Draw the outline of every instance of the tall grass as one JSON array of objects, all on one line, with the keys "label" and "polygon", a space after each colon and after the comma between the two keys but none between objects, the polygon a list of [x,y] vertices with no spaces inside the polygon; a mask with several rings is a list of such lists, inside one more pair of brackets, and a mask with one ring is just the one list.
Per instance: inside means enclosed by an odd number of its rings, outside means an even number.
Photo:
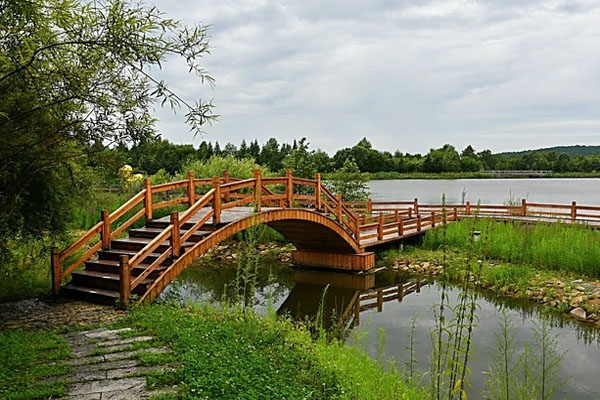
[{"label": "tall grass", "polygon": [[[557,270],[600,278],[600,245],[599,247],[600,232],[582,225],[567,225],[562,223],[529,225],[518,222],[512,223],[502,223],[487,219],[475,221],[475,230],[482,232],[482,239],[473,244],[476,254],[484,257],[516,264],[522,264],[534,266],[540,269]],[[447,246],[455,248],[467,248],[472,234],[469,226],[471,222],[464,220],[460,222],[449,225],[447,229]],[[426,236],[423,243],[424,247],[432,250],[439,249],[443,242],[443,233],[439,231],[429,231]]]}]

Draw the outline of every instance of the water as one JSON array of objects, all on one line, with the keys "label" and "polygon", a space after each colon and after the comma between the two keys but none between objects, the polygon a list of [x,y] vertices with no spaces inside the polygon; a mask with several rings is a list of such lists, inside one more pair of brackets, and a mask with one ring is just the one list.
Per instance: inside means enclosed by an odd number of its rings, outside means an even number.
[{"label": "water", "polygon": [[[324,318],[325,325],[332,326],[356,292],[371,291],[378,288],[391,288],[408,281],[408,277],[402,273],[389,270],[382,271],[374,275],[353,275],[315,270],[291,269],[287,263],[265,262],[259,270],[257,290],[251,301],[257,312],[265,312],[270,303],[279,314],[285,314],[301,320],[315,317],[325,289]],[[401,302],[395,299],[384,303],[380,313],[376,308],[360,312],[360,323],[353,326],[353,332],[368,331],[368,351],[374,358],[377,354],[377,332],[383,327],[388,334],[383,353],[386,359],[395,359],[399,366],[408,361],[407,347],[409,343],[412,317],[417,314],[416,346],[417,368],[423,372],[428,370],[431,348],[430,333],[435,324],[432,306],[440,301],[440,285],[423,283],[419,293],[412,293],[404,296]],[[597,376],[600,369],[600,330],[553,314],[549,318],[554,334],[558,334],[559,350],[566,353],[560,367],[560,375],[567,383],[554,398],[559,399],[567,398],[575,400],[600,398],[600,381]],[[505,308],[514,324],[518,338],[533,343],[532,337],[534,324],[540,313],[540,308],[533,304],[495,297],[481,292],[478,302],[477,323],[474,333],[474,357],[469,365],[472,371],[470,398],[481,398],[480,392],[485,386],[486,377],[483,372],[489,369],[490,356],[494,346],[494,332],[498,332],[499,311]],[[164,292],[162,296],[197,301],[217,301],[229,295],[235,277],[236,264],[201,259],[182,273]],[[450,301],[456,300],[457,290],[450,289]],[[348,342],[353,342],[354,335],[350,333],[347,337]]]},{"label": "water", "polygon": [[466,194],[465,201],[470,201],[473,205],[480,200],[484,204],[502,204],[511,199],[516,200],[524,198],[532,202],[538,202],[568,204],[575,200],[582,205],[600,205],[600,179],[595,178],[573,179],[546,179],[469,179],[447,180],[380,180],[368,182],[373,200],[411,200],[417,197],[420,202],[439,204],[443,193],[446,195],[446,201],[450,204],[460,204],[462,200],[463,189]]}]

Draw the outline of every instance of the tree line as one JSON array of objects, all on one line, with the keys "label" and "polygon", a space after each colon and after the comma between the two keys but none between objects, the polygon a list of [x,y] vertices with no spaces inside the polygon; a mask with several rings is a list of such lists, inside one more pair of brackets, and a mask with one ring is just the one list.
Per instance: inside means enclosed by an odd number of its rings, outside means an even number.
[{"label": "tree line", "polygon": [[122,145],[97,151],[91,165],[100,169],[108,167],[107,174],[114,173],[120,165],[129,164],[141,172],[151,175],[163,170],[172,175],[180,172],[183,165],[190,160],[205,161],[214,156],[230,156],[240,159],[250,158],[274,172],[282,172],[284,168],[291,167],[303,176],[314,172],[331,173],[340,170],[348,159],[353,159],[360,171],[370,173],[387,172],[410,173],[465,173],[492,170],[546,170],[556,172],[576,172],[587,173],[600,171],[600,155],[577,155],[572,157],[566,154],[546,153],[531,151],[520,154],[510,155],[494,154],[489,150],[476,151],[471,145],[459,152],[454,146],[447,144],[439,148],[434,148],[424,155],[404,153],[399,150],[392,152],[374,149],[368,139],[364,138],[353,146],[338,150],[331,156],[321,149],[311,149],[306,137],[289,143],[279,143],[276,138],[270,138],[261,145],[256,139],[248,143],[244,140],[237,146],[231,142],[223,146],[218,142],[203,141],[197,148],[190,144],[175,144],[163,139],[144,141],[131,147]]}]

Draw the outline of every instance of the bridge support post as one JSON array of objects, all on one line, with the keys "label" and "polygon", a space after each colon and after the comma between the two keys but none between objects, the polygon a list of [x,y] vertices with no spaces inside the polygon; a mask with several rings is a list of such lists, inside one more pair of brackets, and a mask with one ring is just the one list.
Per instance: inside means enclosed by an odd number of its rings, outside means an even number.
[{"label": "bridge support post", "polygon": [[172,256],[175,258],[179,257],[181,244],[180,241],[181,237],[180,235],[179,212],[172,212],[170,215],[170,223],[172,226],[170,241],[172,249]]},{"label": "bridge support post", "polygon": [[398,228],[398,232],[399,236],[403,236],[404,234],[404,219],[401,217],[399,217],[399,219],[398,224],[399,222]]},{"label": "bridge support post", "polygon": [[466,202],[465,211],[467,215],[470,215],[471,214],[471,210],[470,203],[469,201]]},{"label": "bridge support post", "polygon": [[119,259],[119,292],[120,308],[125,309],[129,303],[130,291],[131,284],[130,279],[129,256],[125,255],[121,255]]},{"label": "bridge support post", "polygon": [[576,201],[572,201],[571,210],[571,220],[574,221],[576,220],[577,216],[577,208]]},{"label": "bridge support post", "polygon": [[382,312],[383,302],[383,289],[378,289],[377,292],[377,310],[378,312]]},{"label": "bridge support post", "polygon": [[415,198],[413,204],[414,208],[414,212],[418,214],[419,212],[418,198]]},{"label": "bridge support post", "polygon": [[527,214],[527,206],[526,199],[522,199],[521,206],[521,216],[526,216]]},{"label": "bridge support post", "polygon": [[101,230],[101,243],[102,249],[110,249],[111,233],[111,227],[108,210],[102,210],[101,213],[101,221],[103,222]]},{"label": "bridge support post", "polygon": [[292,170],[288,168],[286,168],[285,173],[287,181],[286,186],[286,196],[288,207],[291,208],[293,207],[293,199],[294,187],[292,174]]},{"label": "bridge support post", "polygon": [[422,228],[422,224],[421,215],[419,214],[417,214],[416,228],[418,232],[420,232]]},{"label": "bridge support post", "polygon": [[145,218],[146,222],[151,220],[152,218],[152,188],[150,179],[146,178],[145,180],[144,178],[144,184],[146,192],[145,193],[144,203],[145,213]]},{"label": "bridge support post", "polygon": [[397,294],[398,302],[402,302],[403,298],[403,284],[398,284]]},{"label": "bridge support post", "polygon": [[221,198],[220,183],[220,179],[218,176],[214,176],[212,181],[215,192],[214,192],[212,205],[214,214],[213,215],[213,224],[215,225],[220,223],[221,211]]},{"label": "bridge support post", "polygon": [[58,247],[53,247],[51,254],[51,261],[52,283],[52,291],[53,295],[58,295],[60,291],[61,283],[62,279],[61,274],[60,255]]},{"label": "bridge support post", "polygon": [[188,184],[188,189],[187,187],[188,195],[188,207],[192,207],[195,202],[195,191],[194,172],[191,170],[187,172]]},{"label": "bridge support post", "polygon": [[320,211],[321,207],[321,174],[316,172],[315,177],[316,182],[315,193],[315,209]]},{"label": "bridge support post", "polygon": [[372,200],[371,198],[368,198],[367,203],[367,212],[369,215],[372,214],[373,209]]},{"label": "bridge support post", "polygon": [[375,267],[375,255],[373,252],[353,253],[331,253],[303,250],[296,250],[292,252],[292,261],[294,264],[312,267],[326,268],[356,271],[363,271],[371,269]]},{"label": "bridge support post", "polygon": [[435,218],[436,216],[435,211],[432,211],[431,214],[431,227],[434,228],[435,226]]}]

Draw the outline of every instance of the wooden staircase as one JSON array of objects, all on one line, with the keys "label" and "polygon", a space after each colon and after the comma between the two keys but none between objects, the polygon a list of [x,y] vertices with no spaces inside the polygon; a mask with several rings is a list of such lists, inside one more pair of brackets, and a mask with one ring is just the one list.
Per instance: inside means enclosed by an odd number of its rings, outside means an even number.
[{"label": "wooden staircase", "polygon": [[[110,248],[97,251],[97,258],[85,261],[83,270],[73,272],[71,281],[61,289],[61,293],[67,296],[98,303],[114,305],[120,296],[120,277],[119,273],[121,256],[126,256],[131,259],[162,232],[170,223],[156,220],[150,220],[144,228],[129,229],[129,237],[120,239],[114,239],[110,241]],[[150,286],[173,262],[173,257],[167,257],[138,284],[132,291],[133,295],[141,296],[148,290]],[[132,279],[141,276],[171,245],[169,240],[164,240],[156,249],[130,270]],[[185,253],[189,248],[211,233],[211,230],[199,230],[192,233],[188,240],[180,244],[181,254]],[[185,234],[193,224],[188,222],[182,226],[181,235]],[[210,229],[213,225],[205,227]]]}]

